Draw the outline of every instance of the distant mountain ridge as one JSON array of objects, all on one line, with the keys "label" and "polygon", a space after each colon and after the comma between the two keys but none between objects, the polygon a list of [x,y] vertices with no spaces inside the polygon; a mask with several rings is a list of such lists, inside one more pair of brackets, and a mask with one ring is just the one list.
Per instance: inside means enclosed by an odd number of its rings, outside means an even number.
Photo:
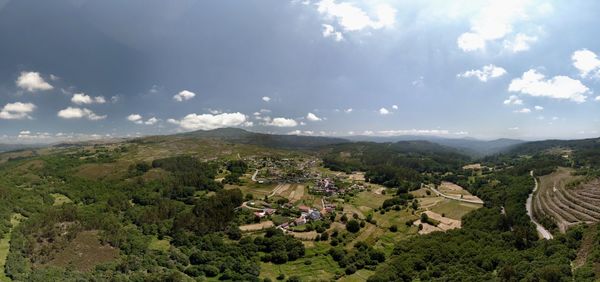
[{"label": "distant mountain ridge", "polygon": [[269,134],[252,132],[237,128],[219,128],[221,129],[207,130],[201,130],[179,134],[177,136],[200,138],[215,139],[227,141],[235,143],[255,145],[277,148],[291,148],[306,149],[319,147],[328,145],[344,143],[349,143],[350,141],[346,139],[331,137],[292,135],[287,135]]},{"label": "distant mountain ridge", "polygon": [[44,145],[34,144],[0,144],[0,152],[5,152],[19,150],[29,148],[41,147]]},{"label": "distant mountain ridge", "polygon": [[503,138],[489,141],[470,138],[447,138],[435,136],[422,136],[407,135],[403,136],[392,136],[388,137],[382,136],[354,136],[344,137],[353,141],[363,141],[383,143],[388,142],[411,141],[416,141],[418,140],[427,141],[456,149],[468,155],[478,157],[500,153],[508,151],[518,145],[527,142],[522,140]]}]

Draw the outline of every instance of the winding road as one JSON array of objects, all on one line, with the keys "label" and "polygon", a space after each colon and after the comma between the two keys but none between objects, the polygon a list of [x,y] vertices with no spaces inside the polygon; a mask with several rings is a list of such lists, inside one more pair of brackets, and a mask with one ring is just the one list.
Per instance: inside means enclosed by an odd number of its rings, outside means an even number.
[{"label": "winding road", "polygon": [[538,188],[538,183],[537,179],[534,175],[533,170],[529,172],[535,182],[535,184],[534,188],[532,192],[529,196],[526,202],[526,207],[527,213],[533,223],[535,224],[537,232],[538,232],[539,236],[543,238],[548,240],[553,239],[553,236],[548,230],[535,220],[532,213],[533,207],[532,208],[533,202],[533,197]]}]

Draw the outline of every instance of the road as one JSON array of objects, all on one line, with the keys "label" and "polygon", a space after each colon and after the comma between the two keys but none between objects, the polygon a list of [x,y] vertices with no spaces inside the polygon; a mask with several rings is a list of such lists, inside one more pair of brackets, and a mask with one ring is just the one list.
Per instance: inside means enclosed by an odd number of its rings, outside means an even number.
[{"label": "road", "polygon": [[253,182],[257,182],[256,178],[259,172],[259,171],[257,168],[256,170],[251,179],[252,179]]},{"label": "road", "polygon": [[483,201],[481,200],[472,200],[460,198],[461,197],[450,196],[442,193],[436,189],[430,186],[426,186],[432,191],[439,196],[449,199],[455,200],[468,203],[479,204],[483,204]]},{"label": "road", "polygon": [[532,192],[529,196],[526,203],[526,207],[527,213],[531,220],[535,225],[538,233],[540,237],[549,240],[549,239],[553,239],[553,235],[539,223],[534,219],[532,212],[533,197],[538,188],[538,183],[537,178],[533,175],[533,170],[529,172],[535,182],[535,184],[534,188]]}]

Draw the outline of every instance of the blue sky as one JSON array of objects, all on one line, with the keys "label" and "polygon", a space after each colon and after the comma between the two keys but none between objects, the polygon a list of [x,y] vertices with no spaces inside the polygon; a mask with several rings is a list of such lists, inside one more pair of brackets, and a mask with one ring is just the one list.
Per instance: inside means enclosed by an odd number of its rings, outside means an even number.
[{"label": "blue sky", "polygon": [[76,0],[0,0],[0,142],[54,142],[68,140],[160,134],[232,126],[254,131],[291,134],[346,136],[351,135],[435,135],[447,137],[472,137],[488,139],[502,137],[529,139],[597,137],[600,129],[600,57],[600,45],[595,28],[600,22],[595,11],[600,11],[600,1],[467,1],[291,0],[204,1],[112,0],[98,1]]}]

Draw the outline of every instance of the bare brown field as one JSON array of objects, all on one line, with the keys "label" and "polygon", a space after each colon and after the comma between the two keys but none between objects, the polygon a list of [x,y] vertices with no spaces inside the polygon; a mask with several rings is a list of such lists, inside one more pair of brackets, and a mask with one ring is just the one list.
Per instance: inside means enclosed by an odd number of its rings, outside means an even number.
[{"label": "bare brown field", "polygon": [[53,260],[47,263],[48,266],[53,266],[66,267],[71,266],[80,271],[91,271],[97,265],[111,261],[118,257],[119,251],[111,246],[107,245],[102,245],[99,239],[97,231],[84,231],[79,233],[71,243],[63,250],[56,255]]},{"label": "bare brown field", "polygon": [[436,226],[425,223],[423,224],[420,219],[412,223],[417,226],[421,223],[423,225],[423,229],[419,231],[419,234],[426,234],[437,231],[442,231],[442,232],[453,229],[461,228],[461,221],[445,217],[437,213],[430,211],[423,212],[428,215],[428,217],[440,223]]},{"label": "bare brown field", "polygon": [[250,232],[263,230],[274,226],[274,223],[271,221],[264,221],[264,222],[253,224],[239,226],[239,229],[244,232]]}]

